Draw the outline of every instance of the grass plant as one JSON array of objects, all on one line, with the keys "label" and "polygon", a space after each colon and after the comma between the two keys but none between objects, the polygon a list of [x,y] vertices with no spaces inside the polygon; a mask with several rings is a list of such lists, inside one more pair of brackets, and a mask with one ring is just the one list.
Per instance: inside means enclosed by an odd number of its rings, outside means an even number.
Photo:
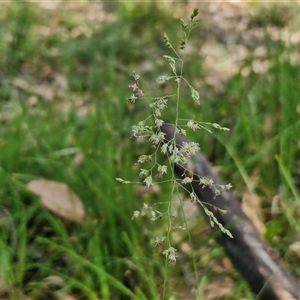
[{"label": "grass plant", "polygon": [[[168,11],[153,3],[149,11],[159,11],[159,19],[138,6],[131,8],[116,4],[117,18],[97,22],[80,19],[85,8],[91,14],[90,4],[74,6],[70,3],[65,3],[53,10],[42,8],[38,4],[10,3],[1,5],[0,14],[1,35],[0,40],[0,150],[0,299],[41,299],[43,295],[57,300],[71,294],[75,299],[181,299],[188,297],[188,289],[182,275],[181,262],[170,268],[161,254],[166,248],[159,245],[153,247],[154,239],[165,230],[164,219],[152,223],[146,218],[131,220],[134,211],[141,208],[143,203],[162,203],[171,198],[168,185],[161,185],[159,190],[141,191],[130,185],[120,185],[114,181],[116,177],[136,182],[138,171],[135,163],[141,154],[151,152],[151,147],[128,138],[131,133],[131,126],[148,115],[144,104],[128,105],[125,100],[131,82],[127,75],[133,70],[143,73],[140,80],[142,88],[149,92],[149,97],[156,97],[160,87],[154,81],[167,70],[160,59],[167,52],[163,40],[163,32],[168,32],[169,41],[179,40],[178,24]],[[291,58],[297,50],[297,45],[288,46],[283,39],[273,40],[266,29],[265,49],[269,67],[263,74],[253,71],[253,58],[250,54],[237,73],[228,80],[222,92],[215,92],[205,81],[198,52],[192,49],[186,60],[186,73],[188,81],[202,95],[200,108],[189,101],[181,101],[179,111],[184,119],[194,119],[229,127],[231,132],[189,131],[189,137],[199,143],[204,153],[212,152],[213,163],[221,167],[222,176],[241,192],[248,188],[260,195],[265,214],[266,238],[279,252],[296,276],[300,277],[297,254],[289,250],[299,229],[299,193],[297,179],[299,175],[299,83],[300,68]],[[177,249],[186,244],[192,250],[186,254],[185,261],[191,274],[197,279],[198,297],[204,297],[206,287],[221,275],[213,262],[225,261],[225,255],[215,241],[201,217],[197,224],[175,234],[173,246]],[[67,183],[77,194],[85,205],[86,219],[79,224],[64,220],[40,205],[39,199],[26,189],[26,183],[35,178],[45,178]],[[237,299],[253,297],[244,281],[235,271],[222,271],[221,276],[229,276],[236,283],[225,299]],[[271,18],[279,29],[288,23],[273,9]],[[258,25],[267,29],[267,10],[257,12]],[[141,35],[135,18],[151,25],[146,36]],[[191,45],[201,45],[198,36],[202,29],[201,25],[190,38]],[[279,213],[275,216],[270,213],[276,196],[280,196]],[[182,91],[181,99],[190,99],[190,90]],[[177,110],[170,108],[171,117]]]}]

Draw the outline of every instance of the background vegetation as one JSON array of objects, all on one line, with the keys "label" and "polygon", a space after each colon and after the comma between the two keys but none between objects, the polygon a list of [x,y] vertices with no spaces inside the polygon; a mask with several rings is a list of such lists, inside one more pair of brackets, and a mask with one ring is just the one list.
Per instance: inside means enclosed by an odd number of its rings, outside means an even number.
[{"label": "background vegetation", "polygon": [[[170,194],[168,186],[161,185],[149,190],[133,185],[121,185],[115,181],[116,176],[138,182],[138,170],[134,165],[138,156],[150,150],[144,143],[130,139],[132,125],[149,114],[146,103],[139,102],[133,106],[128,104],[130,74],[133,70],[139,73],[147,98],[171,92],[172,85],[158,86],[156,79],[169,71],[161,56],[169,53],[163,42],[163,33],[167,32],[170,39],[176,42],[180,37],[179,17],[188,18],[194,8],[192,3],[162,5],[154,2],[148,3],[58,3],[2,3],[0,11],[0,123],[0,299],[191,299],[190,283],[197,291],[198,299],[254,299],[248,286],[233,268],[200,215],[190,214],[186,230],[173,230],[174,245],[179,251],[177,266],[167,266],[163,255],[164,245],[154,247],[155,236],[164,234],[166,223],[164,218],[153,223],[146,218],[131,220],[134,210],[142,208],[144,203],[151,205],[164,201]],[[208,122],[215,122],[230,128],[230,132],[189,132],[189,137],[200,144],[202,150],[230,183],[240,199],[250,195],[250,203],[244,202],[245,210],[253,214],[258,227],[295,275],[300,278],[299,222],[300,210],[299,183],[300,149],[300,84],[299,44],[300,35],[297,17],[299,10],[297,4],[222,4],[199,4],[199,25],[192,34],[185,66],[185,75],[201,94],[201,107],[194,105],[187,94],[182,94],[182,116]],[[27,187],[28,182],[38,177],[66,183],[79,197],[84,205],[85,217],[82,222],[74,222],[48,210]],[[173,109],[170,104],[165,118],[172,118]]]}]

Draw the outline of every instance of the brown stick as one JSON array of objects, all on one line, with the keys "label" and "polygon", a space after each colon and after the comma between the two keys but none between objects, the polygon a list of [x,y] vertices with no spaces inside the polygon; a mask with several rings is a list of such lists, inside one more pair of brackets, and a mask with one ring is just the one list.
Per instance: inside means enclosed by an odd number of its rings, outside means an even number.
[{"label": "brown stick", "polygon": [[[220,196],[215,197],[215,191],[209,186],[200,186],[198,182],[198,176],[211,178],[215,184],[225,185],[223,181],[213,170],[211,166],[204,156],[200,152],[192,159],[190,159],[188,164],[174,164],[175,172],[180,176],[186,172],[186,167],[193,178],[192,187],[198,198],[208,204],[207,207],[214,215],[221,224],[230,231],[233,236],[233,239],[221,232],[215,224],[214,230],[218,231],[217,236],[217,240],[225,249],[232,262],[249,284],[253,292],[258,295],[261,299],[268,300],[296,300],[300,298],[300,287],[298,282],[281,263],[275,251],[269,247],[260,235],[249,218],[245,214],[241,209],[239,204],[230,192],[225,190],[221,192]],[[183,142],[189,142],[186,138],[175,133],[174,126],[168,123],[164,123],[161,127],[161,131],[165,134],[165,142],[169,142],[175,137],[177,147],[180,148]],[[216,207],[226,211],[226,213],[222,214],[212,207]]]}]

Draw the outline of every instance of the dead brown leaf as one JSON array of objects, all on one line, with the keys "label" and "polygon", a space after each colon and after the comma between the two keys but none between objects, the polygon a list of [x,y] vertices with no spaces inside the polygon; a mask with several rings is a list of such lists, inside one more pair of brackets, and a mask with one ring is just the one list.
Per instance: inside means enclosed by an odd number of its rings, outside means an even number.
[{"label": "dead brown leaf", "polygon": [[261,201],[261,199],[256,195],[252,193],[246,193],[243,195],[242,202],[242,209],[248,217],[253,223],[254,225],[261,235],[263,235],[265,231],[265,227],[263,219],[263,215],[262,210],[260,205]]},{"label": "dead brown leaf", "polygon": [[202,297],[203,300],[209,300],[222,299],[229,295],[232,290],[233,289],[235,284],[231,278],[227,277],[222,277],[222,278],[212,281],[208,283],[204,290]]},{"label": "dead brown leaf", "polygon": [[75,193],[64,183],[58,182],[42,179],[37,179],[39,180],[34,180],[28,183],[27,186],[28,189],[41,197],[41,204],[54,213],[58,215],[63,218],[71,221],[80,222],[84,219],[85,212],[81,201]]},{"label": "dead brown leaf", "polygon": [[9,294],[8,292],[9,290],[11,294],[13,290],[14,296],[15,294],[18,298],[18,300],[28,300],[30,299],[19,290],[15,287],[10,285],[7,285],[3,276],[0,275],[0,299],[3,300],[10,300]]},{"label": "dead brown leaf", "polygon": [[300,258],[300,241],[297,241],[293,243],[289,246],[288,250],[290,251],[299,258]]}]

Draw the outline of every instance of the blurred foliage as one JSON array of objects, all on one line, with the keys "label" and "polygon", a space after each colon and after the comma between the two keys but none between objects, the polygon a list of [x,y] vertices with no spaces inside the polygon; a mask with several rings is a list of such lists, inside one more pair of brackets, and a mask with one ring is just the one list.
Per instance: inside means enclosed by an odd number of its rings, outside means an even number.
[{"label": "blurred foliage", "polygon": [[[187,297],[187,288],[181,273],[181,265],[167,269],[162,255],[163,247],[153,247],[153,238],[164,234],[165,219],[152,223],[145,219],[131,220],[133,211],[142,207],[143,203],[151,204],[164,202],[170,195],[169,187],[164,185],[157,191],[146,193],[128,185],[119,185],[115,180],[116,176],[138,182],[138,168],[134,165],[138,156],[153,150],[143,143],[130,139],[132,125],[149,115],[147,103],[142,101],[135,106],[128,105],[130,74],[133,70],[141,74],[141,82],[148,98],[172,92],[173,85],[158,86],[156,78],[170,71],[161,56],[169,53],[163,42],[163,33],[167,32],[173,44],[180,40],[180,25],[173,17],[193,8],[189,2],[168,6],[153,1],[145,3],[121,2],[107,2],[104,10],[99,3],[71,3],[53,4],[21,3],[1,3],[0,22],[2,32],[0,36],[0,209],[0,287],[3,282],[7,288],[0,297],[4,299],[21,298],[25,295],[37,300],[44,294],[59,299],[60,293],[73,295],[77,299],[158,299],[162,297],[165,279],[166,298],[182,299]],[[299,84],[300,68],[295,55],[299,52],[298,43],[286,43],[282,29],[289,30],[294,14],[288,6],[254,4],[250,7],[251,19],[248,29],[263,30],[264,38],[244,45],[249,55],[238,65],[238,71],[216,87],[210,84],[208,77],[210,71],[205,64],[207,57],[200,51],[214,34],[221,36],[222,49],[229,50],[230,40],[221,28],[212,27],[206,18],[210,11],[203,3],[200,23],[190,41],[184,74],[201,93],[201,108],[192,103],[189,90],[183,89],[181,107],[182,117],[218,123],[231,129],[229,133],[188,132],[189,138],[199,142],[203,152],[207,154],[215,165],[221,166],[222,175],[240,192],[250,188],[260,196],[267,228],[266,238],[279,252],[291,268],[296,260],[296,254],[287,250],[299,232],[299,202],[295,189],[299,171]],[[185,232],[174,232],[176,246],[187,245],[191,250],[186,256],[187,264],[198,281],[200,294],[218,276],[218,261],[227,261],[222,250],[214,242],[203,220],[199,220]],[[37,197],[27,191],[26,185],[32,178],[46,178],[67,183],[83,201],[88,218],[81,224],[74,224],[61,219],[40,205]],[[237,273],[222,269],[222,275],[230,277],[236,283],[225,299],[250,298],[252,294]],[[267,69],[258,73],[253,65],[256,60],[269,63]],[[46,283],[50,276],[58,276],[64,282],[57,285]],[[272,214],[275,196],[281,197],[278,214]],[[172,121],[174,109],[171,102],[164,116]],[[259,45],[265,48],[265,56],[258,58],[255,54]],[[267,26],[277,27],[279,39],[275,39]],[[293,268],[293,272],[299,277],[299,270]],[[213,20],[220,13],[216,9]]]}]

